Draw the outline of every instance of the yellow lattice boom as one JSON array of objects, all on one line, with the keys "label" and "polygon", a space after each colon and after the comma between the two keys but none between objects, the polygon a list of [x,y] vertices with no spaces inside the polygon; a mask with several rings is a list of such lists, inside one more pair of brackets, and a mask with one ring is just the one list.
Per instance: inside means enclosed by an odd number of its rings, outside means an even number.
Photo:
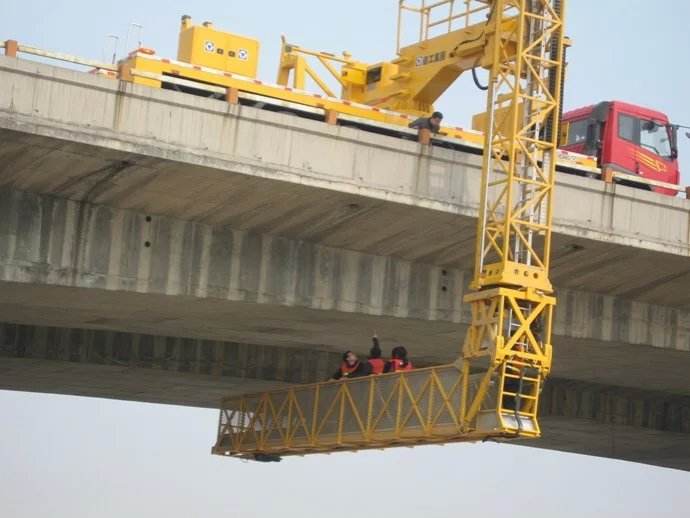
[{"label": "yellow lattice boom", "polygon": [[[549,278],[552,208],[563,61],[563,0],[463,0],[465,13],[485,11],[485,64],[490,72],[488,88],[482,178],[472,290],[464,299],[472,307],[472,319],[457,363],[407,372],[299,386],[272,392],[222,400],[217,442],[212,451],[217,454],[251,458],[447,442],[539,437],[540,431],[537,417],[539,395],[552,361],[551,330],[555,300]],[[438,1],[434,6],[453,2]]]}]

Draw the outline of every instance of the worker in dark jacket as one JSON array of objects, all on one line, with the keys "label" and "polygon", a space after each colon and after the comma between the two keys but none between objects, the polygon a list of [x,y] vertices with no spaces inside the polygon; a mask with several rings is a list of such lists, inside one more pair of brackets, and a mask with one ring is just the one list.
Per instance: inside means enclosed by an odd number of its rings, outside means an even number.
[{"label": "worker in dark jacket", "polygon": [[382,351],[381,352],[379,341],[376,333],[374,333],[372,337],[372,343],[373,343],[368,360],[368,361],[371,366],[373,374],[379,374],[383,373],[386,363],[386,361],[381,357]]},{"label": "worker in dark jacket", "polygon": [[338,370],[334,374],[332,378],[334,380],[353,378],[361,377],[369,375],[372,373],[372,368],[368,361],[360,361],[355,353],[351,351],[348,351],[343,354],[343,360]]},{"label": "worker in dark jacket", "polygon": [[406,348],[402,346],[397,346],[393,348],[391,355],[391,360],[386,365],[384,369],[384,373],[393,372],[409,371],[413,369],[412,363],[408,360]]},{"label": "worker in dark jacket", "polygon": [[432,113],[431,117],[421,117],[410,123],[408,127],[420,130],[425,129],[430,131],[435,134],[439,132],[441,126],[441,122],[443,118],[443,114],[437,111]]}]

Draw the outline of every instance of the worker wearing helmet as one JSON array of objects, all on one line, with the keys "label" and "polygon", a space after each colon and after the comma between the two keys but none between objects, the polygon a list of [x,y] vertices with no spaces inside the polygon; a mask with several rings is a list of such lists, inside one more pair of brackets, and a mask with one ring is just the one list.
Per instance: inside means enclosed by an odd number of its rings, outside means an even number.
[{"label": "worker wearing helmet", "polygon": [[441,127],[441,123],[443,118],[443,114],[435,110],[430,117],[421,117],[410,123],[408,127],[415,129],[422,130],[428,130],[435,134],[439,132]]},{"label": "worker wearing helmet", "polygon": [[412,363],[408,360],[406,347],[401,346],[397,346],[393,348],[391,355],[391,360],[386,365],[383,372],[394,372],[409,371],[413,369]]},{"label": "worker wearing helmet", "polygon": [[379,374],[383,373],[387,362],[381,357],[382,353],[377,335],[375,332],[372,337],[372,343],[373,343],[368,360],[368,361],[371,366],[373,374]]},{"label": "worker wearing helmet", "polygon": [[372,373],[372,368],[368,361],[360,361],[356,354],[351,351],[346,351],[343,355],[343,360],[339,368],[332,377],[333,380],[345,379],[361,377],[369,375]]}]

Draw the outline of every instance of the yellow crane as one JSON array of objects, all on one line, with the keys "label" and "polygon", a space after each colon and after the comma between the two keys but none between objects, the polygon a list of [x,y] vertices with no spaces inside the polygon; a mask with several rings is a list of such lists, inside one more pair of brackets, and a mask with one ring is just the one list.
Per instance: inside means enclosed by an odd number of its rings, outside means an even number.
[{"label": "yellow crane", "polygon": [[[260,45],[256,39],[220,30],[211,23],[193,24],[190,16],[183,16],[179,36],[177,60],[158,56],[153,49],[138,48],[118,63],[117,72],[106,71],[122,80],[152,87],[179,90],[200,95],[222,96],[230,103],[271,105],[301,113],[306,110],[312,116],[323,115],[329,124],[345,123],[384,132],[406,127],[417,117],[431,112],[435,101],[463,72],[471,71],[477,85],[481,87],[476,75],[477,68],[489,68],[493,59],[488,41],[492,38],[486,18],[490,3],[485,0],[415,0],[399,0],[398,19],[397,56],[389,61],[370,64],[356,60],[346,51],[339,56],[332,53],[309,50],[282,39],[277,85],[257,79]],[[443,125],[439,134],[453,144],[475,149],[482,149],[486,121],[484,113],[473,120],[472,129]],[[596,159],[585,155],[560,153],[560,168],[574,169],[583,174],[598,173]],[[403,22],[410,13],[418,16],[418,41],[403,46]],[[497,31],[508,33],[515,21],[507,17]],[[321,64],[331,77],[320,77],[313,62]],[[334,81],[342,87],[338,96],[331,85]],[[312,91],[314,85],[322,91]]]},{"label": "yellow crane", "polygon": [[[367,88],[370,66],[347,62],[343,68],[350,82],[343,85],[345,96],[371,101],[370,95],[391,97],[380,104],[423,113],[461,70],[479,66],[489,69],[481,188],[472,292],[464,298],[472,307],[472,319],[458,360],[453,364],[405,372],[305,385],[270,392],[225,398],[221,404],[218,432],[213,454],[268,461],[279,456],[447,442],[539,437],[540,431],[537,415],[540,390],[550,370],[552,357],[551,330],[555,299],[549,278],[552,208],[563,61],[564,0],[441,0],[415,8],[421,19],[420,42],[401,49],[398,61],[381,65],[380,87]],[[446,34],[428,39],[432,11],[442,6],[449,8]],[[293,48],[284,48],[280,80],[300,68]],[[348,67],[367,73],[352,80]],[[453,23],[460,22],[464,28],[453,30]],[[463,9],[454,14],[453,5],[462,5]],[[310,74],[303,66],[297,75]],[[429,58],[439,52],[447,54]]]},{"label": "yellow crane", "polygon": [[[398,0],[397,57],[389,61],[371,64],[356,60],[346,51],[340,57],[330,53],[310,50],[287,42],[283,36],[277,81],[279,85],[305,90],[309,78],[329,97],[338,97],[310,63],[310,59],[318,61],[341,87],[340,99],[417,116],[428,114],[434,111],[434,103],[465,71],[472,70],[475,82],[479,83],[474,72],[477,67],[489,68],[493,58],[488,42],[493,37],[487,30],[490,26],[484,18],[488,2],[456,0],[426,1],[412,5],[406,0]],[[418,41],[403,47],[404,16],[407,12],[418,15]],[[496,29],[502,33],[509,33],[516,20],[507,18]]]}]

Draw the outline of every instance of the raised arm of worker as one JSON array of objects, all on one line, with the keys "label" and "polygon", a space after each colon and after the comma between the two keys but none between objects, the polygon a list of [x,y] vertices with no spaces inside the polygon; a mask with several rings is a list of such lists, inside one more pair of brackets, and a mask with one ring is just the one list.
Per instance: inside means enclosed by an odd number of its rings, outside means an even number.
[{"label": "raised arm of worker", "polygon": [[381,356],[382,352],[380,348],[380,343],[377,335],[375,331],[372,337],[372,347],[370,351],[370,356],[375,358]]}]

